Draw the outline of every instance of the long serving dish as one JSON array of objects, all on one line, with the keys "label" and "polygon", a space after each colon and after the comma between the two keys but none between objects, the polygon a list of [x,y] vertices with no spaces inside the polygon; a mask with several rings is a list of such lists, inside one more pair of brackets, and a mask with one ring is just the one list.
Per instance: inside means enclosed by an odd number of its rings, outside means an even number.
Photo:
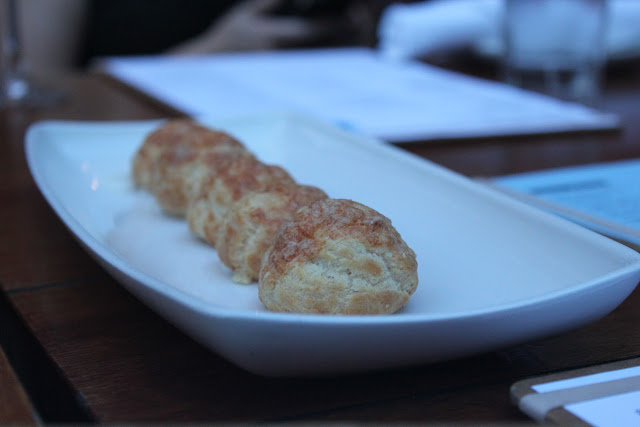
[{"label": "long serving dish", "polygon": [[640,253],[579,226],[525,204],[446,169],[374,139],[354,134],[305,117],[282,112],[221,120],[204,120],[205,124],[232,133],[263,161],[284,166],[298,182],[318,186],[335,198],[348,198],[364,203],[386,215],[417,254],[420,286],[406,307],[392,315],[368,316],[340,316],[270,313],[260,304],[256,285],[238,285],[210,247],[193,237],[184,221],[163,215],[151,196],[133,187],[130,176],[131,159],[147,133],[161,122],[40,122],[30,128],[25,139],[28,165],[42,194],[76,238],[122,285],[157,312],[214,351],[248,371],[268,376],[294,376],[350,373],[427,363],[480,353],[570,330],[597,320],[613,310],[632,292],[640,279]]}]

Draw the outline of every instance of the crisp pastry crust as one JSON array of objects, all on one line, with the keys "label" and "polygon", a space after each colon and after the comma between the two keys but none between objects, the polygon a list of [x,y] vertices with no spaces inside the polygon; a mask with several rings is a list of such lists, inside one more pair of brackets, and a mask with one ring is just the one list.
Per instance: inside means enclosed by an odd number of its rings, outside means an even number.
[{"label": "crisp pastry crust", "polygon": [[418,283],[416,256],[392,225],[390,220],[378,212],[362,204],[347,199],[325,199],[299,209],[291,221],[282,228],[274,243],[265,255],[259,277],[259,297],[267,309],[280,312],[339,314],[379,314],[392,313],[404,306],[415,291]]},{"label": "crisp pastry crust", "polygon": [[215,246],[220,260],[233,271],[232,279],[237,283],[248,284],[257,280],[264,254],[274,242],[277,235],[283,224],[290,220],[298,209],[314,202],[328,197],[325,192],[317,187],[293,184],[275,186],[264,191],[247,193],[237,201],[231,204],[228,211],[222,221],[216,236]]},{"label": "crisp pastry crust", "polygon": [[292,177],[282,168],[278,166],[265,164],[252,157],[241,156],[236,158],[224,168],[220,168],[215,175],[207,177],[198,196],[189,202],[186,216],[191,232],[211,245],[215,245],[217,232],[226,213],[232,203],[238,200],[249,192],[265,190],[273,186],[281,184],[291,184],[295,183]]},{"label": "crisp pastry crust", "polygon": [[168,155],[174,163],[181,159],[187,159],[206,148],[223,146],[236,149],[244,149],[243,144],[226,133],[207,128],[191,119],[174,119],[166,122],[147,135],[133,158],[132,172],[134,184],[139,188],[150,190],[152,185],[159,158],[165,153],[175,151],[174,155]]},{"label": "crisp pastry crust", "polygon": [[280,167],[261,162],[236,139],[223,132],[207,128],[190,119],[169,120],[147,136],[133,158],[132,173],[135,186],[151,192],[165,213],[185,217],[192,233],[216,248],[218,257],[231,271],[234,282],[248,284],[257,280],[259,297],[266,308],[271,311],[328,314],[383,314],[395,312],[406,304],[418,285],[416,257],[386,216],[364,205],[348,199],[329,199],[324,191],[316,187],[297,184],[287,171]]},{"label": "crisp pastry crust", "polygon": [[182,150],[174,149],[168,150],[159,156],[154,171],[150,190],[162,209],[169,214],[182,217],[186,215],[187,206],[200,192],[202,187],[209,177],[218,175],[219,171],[232,163],[240,156],[253,157],[251,153],[243,148],[232,144],[221,143],[197,150],[188,149]]}]

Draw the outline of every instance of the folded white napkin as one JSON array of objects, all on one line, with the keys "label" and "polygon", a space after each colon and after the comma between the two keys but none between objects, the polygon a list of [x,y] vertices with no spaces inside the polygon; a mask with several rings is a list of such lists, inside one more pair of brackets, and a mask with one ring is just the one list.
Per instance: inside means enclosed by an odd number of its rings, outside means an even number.
[{"label": "folded white napkin", "polygon": [[500,0],[441,0],[407,4],[394,4],[386,8],[381,18],[378,29],[379,43],[379,48],[385,56],[394,59],[400,59],[421,56],[427,56],[440,52],[471,45],[478,37],[484,37],[496,30],[499,19],[497,15],[501,10]]},{"label": "folded white napkin", "polygon": [[[504,6],[503,0],[435,0],[409,4],[394,4],[386,8],[382,15],[378,28],[379,44],[378,48],[385,57],[393,59],[404,59],[418,57],[427,57],[437,53],[463,48],[472,48],[482,55],[496,57],[502,53],[501,24]],[[609,0],[607,19],[606,46],[609,59],[621,59],[640,56],[640,0]]]}]

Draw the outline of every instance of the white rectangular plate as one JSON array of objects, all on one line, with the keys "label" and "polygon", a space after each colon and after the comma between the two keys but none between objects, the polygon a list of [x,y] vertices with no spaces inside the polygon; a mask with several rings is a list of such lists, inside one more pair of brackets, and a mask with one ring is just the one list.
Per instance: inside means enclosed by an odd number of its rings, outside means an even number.
[{"label": "white rectangular plate", "polygon": [[184,220],[166,217],[147,193],[133,189],[130,176],[131,159],[145,136],[160,122],[42,122],[30,127],[25,141],[28,164],[41,192],[71,231],[95,258],[132,293],[211,349],[249,371],[265,375],[283,376],[345,373],[418,364],[479,353],[575,328],[604,316],[624,300],[640,281],[640,254],[598,234],[514,200],[498,192],[389,145],[303,117],[276,113],[204,123],[236,135],[262,160],[283,166],[301,183],[319,186],[334,198],[349,198],[368,205],[389,217],[406,241],[417,252],[420,284],[407,306],[396,314],[376,316],[338,316],[271,313],[265,310],[258,298],[257,285],[235,285],[213,249],[192,237]]}]

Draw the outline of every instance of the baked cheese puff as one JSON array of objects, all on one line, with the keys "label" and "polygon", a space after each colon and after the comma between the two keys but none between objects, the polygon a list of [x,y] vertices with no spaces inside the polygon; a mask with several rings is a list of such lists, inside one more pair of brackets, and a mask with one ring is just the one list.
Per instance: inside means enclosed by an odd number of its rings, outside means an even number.
[{"label": "baked cheese puff", "polygon": [[189,202],[186,217],[189,227],[193,234],[210,244],[215,245],[217,232],[225,215],[231,204],[249,192],[264,190],[272,186],[281,184],[294,183],[293,179],[288,172],[279,166],[266,164],[253,157],[239,156],[234,161],[207,178],[203,184],[199,195]]},{"label": "baked cheese puff", "polygon": [[200,149],[187,145],[168,150],[161,154],[154,169],[150,190],[163,211],[174,216],[184,217],[190,200],[194,199],[200,192],[202,186],[210,176],[215,175],[222,169],[233,163],[238,156],[254,157],[251,153],[241,146],[230,142],[228,135],[221,133],[210,134],[211,144]]},{"label": "baked cheese puff", "polygon": [[133,180],[136,187],[149,190],[153,181],[154,171],[159,157],[164,153],[170,150],[178,150],[180,154],[190,150],[198,151],[205,146],[218,145],[222,143],[242,147],[241,143],[228,135],[207,128],[191,119],[174,119],[167,121],[146,136],[142,144],[134,156],[132,167]]},{"label": "baked cheese puff", "polygon": [[233,271],[232,278],[236,283],[247,284],[257,281],[263,257],[267,250],[273,243],[283,224],[290,220],[298,209],[314,202],[328,197],[325,192],[317,187],[293,184],[275,186],[267,190],[247,193],[237,201],[231,204],[221,223],[216,235],[215,246],[220,260]]},{"label": "baked cheese puff", "polygon": [[272,246],[265,255],[259,276],[259,297],[268,311],[325,314],[355,314],[360,315],[393,313],[405,305],[417,288],[418,281],[416,256],[393,226],[389,219],[373,209],[357,202],[344,199],[324,199],[298,210],[290,222],[284,225]]}]

